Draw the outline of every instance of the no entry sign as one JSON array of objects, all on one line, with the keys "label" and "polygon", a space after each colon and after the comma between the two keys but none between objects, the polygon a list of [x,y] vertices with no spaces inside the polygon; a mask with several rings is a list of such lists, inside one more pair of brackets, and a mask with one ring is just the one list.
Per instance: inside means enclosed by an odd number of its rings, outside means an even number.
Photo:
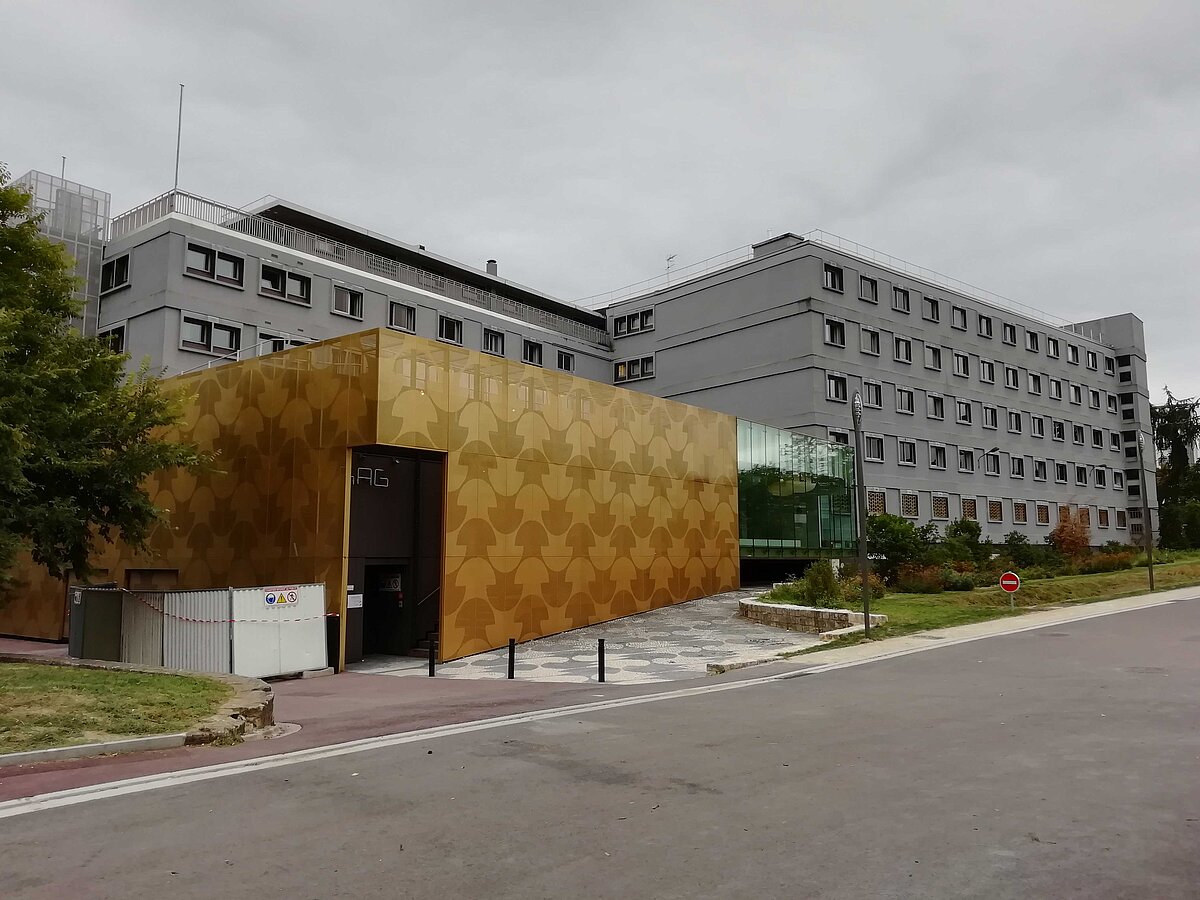
[{"label": "no entry sign", "polygon": [[999,584],[1004,591],[1011,594],[1016,592],[1020,587],[1021,582],[1019,576],[1014,572],[1008,571],[1001,576]]}]

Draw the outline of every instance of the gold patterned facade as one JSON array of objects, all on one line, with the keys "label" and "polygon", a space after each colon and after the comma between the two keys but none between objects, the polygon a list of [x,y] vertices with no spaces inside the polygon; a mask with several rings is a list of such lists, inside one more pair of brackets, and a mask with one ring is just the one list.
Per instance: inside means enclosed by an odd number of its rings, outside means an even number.
[{"label": "gold patterned facade", "polygon": [[[116,583],[127,584],[131,570],[175,570],[180,588],[314,581],[327,584],[328,607],[345,621],[351,449],[383,445],[445,453],[444,538],[439,655],[445,660],[614,618],[734,588],[739,584],[736,425],[733,417],[381,328],[183,376],[171,382],[191,397],[179,433],[218,454],[214,472],[156,475],[147,486],[170,519],[154,532],[145,556],[114,546],[98,563]],[[28,633],[14,611],[32,606],[25,602],[0,608],[0,633]],[[53,600],[43,591],[36,608],[63,603],[60,584]]]}]

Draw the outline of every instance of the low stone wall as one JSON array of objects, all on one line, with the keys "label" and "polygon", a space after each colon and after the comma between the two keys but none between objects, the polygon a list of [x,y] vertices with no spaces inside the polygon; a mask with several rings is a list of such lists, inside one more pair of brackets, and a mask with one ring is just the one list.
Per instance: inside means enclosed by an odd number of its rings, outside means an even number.
[{"label": "low stone wall", "polygon": [[[739,614],[749,620],[766,625],[815,634],[862,625],[864,618],[863,613],[844,609],[827,609],[785,604],[766,603],[754,600],[739,600]],[[887,615],[871,614],[871,626],[881,625],[887,622]]]},{"label": "low stone wall", "polygon": [[69,658],[50,658],[18,653],[0,653],[0,662],[15,662],[120,671],[127,671],[209,678],[230,685],[232,693],[210,717],[196,724],[186,734],[186,744],[199,744],[231,740],[236,741],[248,730],[256,730],[274,725],[273,704],[273,691],[270,685],[259,679],[230,674],[198,673],[118,662]]}]

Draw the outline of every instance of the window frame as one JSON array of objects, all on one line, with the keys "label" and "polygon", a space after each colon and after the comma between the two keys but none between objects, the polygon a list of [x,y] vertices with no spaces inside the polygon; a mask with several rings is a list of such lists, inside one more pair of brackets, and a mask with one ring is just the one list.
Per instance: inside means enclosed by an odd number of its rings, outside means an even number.
[{"label": "window frame", "polygon": [[523,338],[522,343],[522,354],[521,359],[522,363],[540,368],[543,367],[544,357],[544,348],[542,342],[530,340],[529,338]]},{"label": "window frame", "polygon": [[[415,334],[416,330],[416,307],[399,301],[389,299],[388,316],[388,328],[410,334]],[[407,316],[411,321],[411,325],[407,326],[398,325],[395,323],[397,310],[407,310]]]},{"label": "window frame", "polygon": [[[117,292],[130,286],[130,254],[126,253],[104,261],[101,266],[101,275],[99,296],[104,297]],[[111,272],[112,276],[111,281],[106,276]],[[123,280],[117,281],[118,276]]]},{"label": "window frame", "polygon": [[[463,320],[439,312],[438,327],[438,341],[456,346],[463,346]],[[448,336],[446,325],[451,324]]]},{"label": "window frame", "polygon": [[[335,282],[333,286],[331,297],[331,313],[340,316],[356,320],[362,321],[365,308],[365,294],[363,290]],[[338,300],[339,292],[344,293],[348,300],[348,310],[338,310]],[[357,300],[357,314],[353,311]]]},{"label": "window frame", "polygon": [[[502,331],[484,326],[482,334],[482,341],[481,348],[483,353],[503,358],[505,355],[505,342],[506,334]],[[498,348],[489,348],[489,339],[498,339]]]}]

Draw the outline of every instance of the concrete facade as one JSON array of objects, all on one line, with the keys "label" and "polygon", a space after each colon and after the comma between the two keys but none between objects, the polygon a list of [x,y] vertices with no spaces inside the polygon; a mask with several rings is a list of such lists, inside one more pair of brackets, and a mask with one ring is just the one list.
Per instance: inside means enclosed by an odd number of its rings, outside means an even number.
[{"label": "concrete facade", "polygon": [[851,400],[857,391],[864,396],[865,465],[870,509],[943,524],[963,516],[978,520],[992,540],[1016,529],[1039,544],[1066,510],[1087,510],[1094,542],[1140,540],[1142,483],[1149,483],[1151,510],[1157,505],[1152,478],[1143,478],[1137,459],[1138,434],[1151,444],[1145,341],[1141,321],[1132,314],[1061,325],[981,291],[957,289],[946,279],[860,249],[855,252],[789,233],[755,246],[750,259],[606,308],[614,340],[614,380],[628,387],[823,438],[852,442]]}]

